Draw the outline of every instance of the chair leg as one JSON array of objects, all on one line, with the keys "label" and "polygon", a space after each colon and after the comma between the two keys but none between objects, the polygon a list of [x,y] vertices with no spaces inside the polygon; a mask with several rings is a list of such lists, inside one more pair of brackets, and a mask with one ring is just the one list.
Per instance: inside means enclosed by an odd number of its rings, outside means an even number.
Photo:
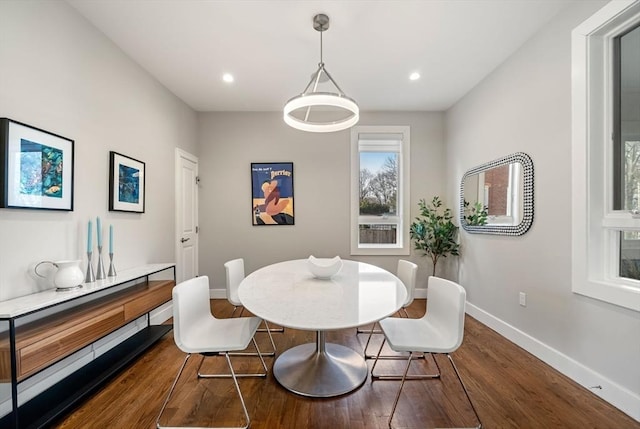
[{"label": "chair leg", "polygon": [[[431,355],[438,371],[434,374],[430,374],[406,375],[404,376],[396,374],[374,374],[374,370],[378,361],[379,360],[392,359],[397,360],[402,359],[402,356],[392,356],[394,357],[380,355],[386,341],[386,337],[381,344],[372,366],[371,371],[371,375],[372,379],[385,380],[399,380],[403,379],[410,380],[436,379],[441,377],[441,372],[438,363],[432,353]],[[424,354],[415,357],[413,352],[410,352],[408,356],[404,357],[405,359],[410,358],[415,360],[421,358],[426,359],[426,355]]]},{"label": "chair leg", "polygon": [[[369,346],[372,336],[375,330],[376,325],[378,325],[378,322],[374,322],[373,326],[372,327],[370,331],[369,329],[369,333],[364,349],[364,355],[365,359],[367,359],[369,355],[367,355],[368,346]],[[375,356],[371,355],[372,358]],[[363,333],[366,331],[362,331]]]},{"label": "chair leg", "polygon": [[239,313],[238,317],[242,317],[242,315],[244,311],[244,307],[242,306],[234,306],[234,308],[230,317],[233,318],[236,311],[239,307],[241,309],[240,314]]},{"label": "chair leg", "polygon": [[[258,332],[262,332],[279,333],[284,333],[284,327],[274,328],[269,327],[266,321],[264,321],[265,325],[265,328],[262,328],[258,329]],[[274,349],[275,351],[275,347],[274,345]]]},{"label": "chair leg", "polygon": [[[188,353],[182,364],[166,398],[156,421],[156,427],[159,429],[176,429],[176,426],[163,426],[160,424],[160,420],[173,393],[179,379],[191,355]],[[238,384],[237,377],[233,369],[230,359],[229,354],[225,352],[224,354],[226,358],[230,371],[230,375],[234,382],[235,387],[240,399],[242,406],[246,422],[247,423],[243,426],[232,428],[223,428],[226,429],[248,429],[250,422],[249,414]],[[266,367],[263,360],[263,364],[266,371]],[[204,361],[204,355],[202,361]],[[215,427],[210,429],[216,429]]]},{"label": "chair leg", "polygon": [[[378,354],[371,369],[371,373],[372,379],[393,380],[402,380],[396,396],[388,421],[388,427],[392,429],[392,420],[398,404],[402,389],[406,380],[425,378],[439,378],[441,372],[435,356],[432,354],[434,362],[439,371],[437,377],[431,376],[422,377],[418,376],[408,376],[408,372],[414,352],[411,352],[407,360],[407,364],[404,372],[402,376],[392,376],[374,375],[374,370],[386,339],[382,343],[379,349]],[[474,405],[471,399],[467,389],[451,356],[448,353],[447,356],[462,387],[465,394],[479,424],[473,428],[477,429],[482,429],[482,424],[480,418]]]},{"label": "chair leg", "polygon": [[390,415],[388,421],[388,427],[392,429],[392,421],[401,393],[402,389],[407,378],[407,374],[410,366],[412,355],[410,352],[407,362],[404,373],[402,377],[401,383],[396,396]]},{"label": "chair leg", "polygon": [[357,328],[357,334],[366,333],[374,333],[378,334],[383,332],[380,330],[375,330],[375,326],[377,323],[376,321],[372,326],[370,330],[364,329],[360,327]]},{"label": "chair leg", "polygon": [[273,352],[274,356],[277,351],[272,335],[272,332],[283,332],[284,328],[282,328],[282,331],[276,330],[278,329],[272,330],[269,326],[267,320],[263,320],[265,327],[264,331],[268,334],[272,347]]},{"label": "chair leg", "polygon": [[[371,330],[358,330],[358,333],[369,333],[364,349],[364,359],[373,359],[377,356],[372,354],[367,354],[369,344],[374,333],[383,333],[381,329],[376,330],[375,328],[377,324],[379,326],[378,322],[374,322]],[[403,360],[407,358],[407,354],[402,354],[398,355],[380,355],[376,358],[382,359],[389,360]],[[409,317],[407,312],[404,307],[398,310],[398,315],[403,318],[401,311],[404,312],[406,318]],[[424,359],[426,355],[422,354],[414,358]]]},{"label": "chair leg", "polygon": [[[277,350],[271,334],[271,332],[281,332],[277,330],[270,330],[267,323],[264,319],[263,321],[267,329],[258,329],[257,332],[267,332],[272,346],[272,351],[262,353],[262,356],[272,357],[276,355]],[[230,352],[229,354],[232,356],[257,356],[257,354],[252,352]],[[238,317],[241,317],[244,311],[244,307],[240,306],[241,310]],[[238,306],[234,306],[234,309],[231,316],[233,319],[233,315],[238,308]]]},{"label": "chair leg", "polygon": [[479,424],[478,423],[477,429],[481,429],[482,428],[482,424],[476,409],[470,397],[467,389],[464,383],[454,362],[451,356],[447,352],[447,356],[462,387],[475,415],[477,420]]},{"label": "chair leg", "polygon": [[180,368],[176,377],[175,378],[167,396],[163,404],[159,414],[156,421],[156,428],[160,429],[166,428],[163,426],[161,426],[160,421],[162,415],[166,407],[178,381],[191,355],[192,354],[187,354]]},{"label": "chair leg", "polygon": [[[375,326],[379,323],[375,322],[372,328],[369,332],[368,338],[364,348],[364,358],[367,359],[375,359],[373,358],[388,360],[403,360],[407,358],[407,355],[379,355],[367,354],[368,348],[373,334],[376,333]],[[420,358],[424,359],[426,355],[422,354],[415,358]],[[378,332],[382,332],[381,330]]]},{"label": "chair leg", "polygon": [[[406,359],[407,355],[381,355],[377,356],[372,354],[367,354],[368,348],[371,340],[374,333],[378,332],[382,333],[382,330],[375,330],[375,326],[379,323],[375,322],[372,328],[369,332],[369,337],[368,335],[367,341],[364,348],[364,355],[365,359],[375,359],[373,358],[396,360],[402,360]],[[422,355],[417,358],[424,358],[424,355]]]},{"label": "chair leg", "polygon": [[[250,426],[250,420],[248,412],[242,395],[239,386],[236,375],[234,372],[232,364],[230,358],[229,353],[225,353],[225,355],[235,386],[241,402],[246,420],[246,425],[241,428],[246,429]],[[264,364],[264,360],[262,363]],[[266,365],[265,368],[266,371]],[[255,340],[254,343],[255,345]]]},{"label": "chair leg", "polygon": [[[371,334],[371,333],[375,334],[379,334],[383,333],[382,330],[378,329],[376,331],[375,327],[378,322],[374,322],[371,329],[370,330],[364,329],[360,327],[357,328],[357,334],[366,333]],[[402,311],[403,312],[405,316],[404,317],[409,318],[409,316],[405,308],[403,306],[401,309],[397,311],[397,313],[399,317],[403,317],[401,312]],[[406,357],[402,357],[403,360]]]},{"label": "chair leg", "polygon": [[[257,352],[252,355],[248,354],[245,356],[251,356],[255,355],[259,357],[264,370],[264,372],[258,373],[249,373],[227,374],[202,374],[200,371],[202,365],[205,359],[203,358],[198,366],[197,371],[198,378],[227,378],[234,377],[238,378],[257,377],[266,377],[268,371],[266,364],[254,338],[251,339]],[[225,355],[230,356],[233,354],[225,351]]]},{"label": "chair leg", "polygon": [[382,341],[375,359],[371,369],[371,375],[373,380],[375,378],[374,373],[375,366],[376,366],[378,362],[378,358],[386,341],[386,336]]},{"label": "chair leg", "polygon": [[[284,331],[284,327],[270,329],[266,321],[264,321],[265,325],[265,328],[261,328],[256,331],[259,332],[268,332],[273,333],[271,332],[283,333]],[[236,311],[239,307],[241,308],[241,311],[238,317],[241,317],[244,311],[244,307],[243,306],[234,306],[231,316],[233,318]],[[265,353],[264,355],[267,356],[271,356]],[[274,344],[274,351],[276,350]],[[273,343],[273,339],[272,341],[272,345]]]}]

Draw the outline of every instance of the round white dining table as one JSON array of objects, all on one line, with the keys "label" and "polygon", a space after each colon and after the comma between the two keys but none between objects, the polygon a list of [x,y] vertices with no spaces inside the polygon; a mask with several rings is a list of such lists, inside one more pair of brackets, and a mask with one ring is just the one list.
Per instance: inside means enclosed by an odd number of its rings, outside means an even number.
[{"label": "round white dining table", "polygon": [[308,261],[303,259],[281,262],[258,269],[246,277],[239,286],[238,294],[243,306],[256,316],[288,328],[317,331],[316,342],[295,346],[280,354],[274,363],[273,370],[274,376],[283,387],[298,394],[311,397],[331,397],[348,393],[363,384],[367,377],[367,366],[362,354],[342,345],[325,342],[325,332],[371,324],[397,312],[406,300],[406,290],[402,282],[393,274],[381,268],[362,262],[344,260],[341,270],[329,279],[315,278],[308,269]]}]

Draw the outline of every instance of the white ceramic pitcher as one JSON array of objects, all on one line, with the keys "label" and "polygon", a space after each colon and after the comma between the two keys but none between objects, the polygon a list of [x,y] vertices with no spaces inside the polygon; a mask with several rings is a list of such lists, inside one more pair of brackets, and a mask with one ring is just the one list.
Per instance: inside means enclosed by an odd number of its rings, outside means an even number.
[{"label": "white ceramic pitcher", "polygon": [[38,266],[45,264],[51,264],[57,269],[53,277],[53,284],[59,289],[67,289],[79,287],[84,282],[84,277],[79,265],[81,261],[79,260],[65,260],[63,261],[58,261],[54,262],[50,261],[42,261],[36,265],[34,271],[39,277],[48,278],[48,277],[38,272]]}]

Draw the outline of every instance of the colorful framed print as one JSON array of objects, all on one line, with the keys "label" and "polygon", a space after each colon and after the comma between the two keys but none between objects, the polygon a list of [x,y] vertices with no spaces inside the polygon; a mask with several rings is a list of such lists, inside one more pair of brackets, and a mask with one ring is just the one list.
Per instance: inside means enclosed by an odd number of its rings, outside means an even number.
[{"label": "colorful framed print", "polygon": [[293,162],[277,162],[275,163],[251,163],[252,199],[252,225],[294,225],[294,211]]},{"label": "colorful framed print", "polygon": [[0,175],[0,207],[73,211],[73,201],[74,185],[73,180],[74,158],[74,141],[70,139],[6,118],[0,118],[0,165],[3,171]]},{"label": "colorful framed print", "polygon": [[109,185],[109,210],[127,212],[144,213],[145,209],[145,163],[113,151],[110,152]]}]

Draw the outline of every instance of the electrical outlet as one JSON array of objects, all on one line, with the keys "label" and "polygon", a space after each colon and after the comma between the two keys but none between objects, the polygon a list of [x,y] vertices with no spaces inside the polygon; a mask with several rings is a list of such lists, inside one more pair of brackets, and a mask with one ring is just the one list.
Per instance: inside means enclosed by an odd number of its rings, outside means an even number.
[{"label": "electrical outlet", "polygon": [[526,294],[527,293],[521,292],[519,294],[519,302],[520,306],[526,307]]}]

